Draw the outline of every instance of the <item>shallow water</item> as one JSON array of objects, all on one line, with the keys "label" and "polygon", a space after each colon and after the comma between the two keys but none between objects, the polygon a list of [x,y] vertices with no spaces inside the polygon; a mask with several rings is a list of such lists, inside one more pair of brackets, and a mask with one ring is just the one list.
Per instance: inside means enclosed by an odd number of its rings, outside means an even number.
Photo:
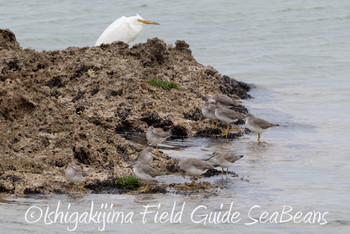
[{"label": "shallow water", "polygon": [[[13,30],[22,46],[42,50],[62,49],[71,46],[92,46],[105,27],[120,16],[138,13],[147,19],[159,22],[160,26],[146,26],[135,44],[156,36],[171,44],[181,38],[189,43],[196,59],[203,64],[210,64],[220,72],[256,86],[250,94],[255,98],[244,102],[251,112],[260,117],[281,125],[262,135],[262,139],[267,144],[256,144],[256,134],[247,135],[239,140],[232,140],[191,138],[183,141],[165,142],[162,146],[163,151],[173,157],[193,157],[206,158],[213,150],[222,148],[246,155],[231,169],[240,176],[222,180],[220,176],[202,179],[222,184],[222,188],[209,197],[197,195],[187,196],[173,194],[159,195],[95,195],[81,196],[61,195],[26,198],[3,198],[0,202],[0,221],[2,230],[10,230],[16,233],[27,231],[42,232],[49,230],[64,232],[69,225],[59,223],[46,225],[41,221],[28,225],[24,219],[27,209],[34,205],[45,209],[47,203],[54,210],[60,201],[64,211],[71,204],[70,211],[84,212],[89,210],[92,201],[99,206],[103,203],[113,204],[114,208],[124,212],[135,212],[134,224],[112,224],[106,226],[105,231],[136,232],[161,232],[165,233],[182,232],[193,232],[275,233],[279,232],[312,233],[345,233],[350,231],[350,153],[348,145],[350,124],[350,79],[348,79],[350,59],[350,1],[344,1],[259,1],[177,1],[168,2],[160,1],[104,1],[102,5],[99,1],[0,1],[0,8],[4,10],[0,16],[1,27]],[[246,225],[265,211],[282,213],[283,204],[293,208],[292,214],[302,211],[304,215],[311,211],[330,213],[324,217],[328,223],[324,225],[291,222],[276,224],[265,223]],[[160,203],[169,213],[175,200],[178,205],[186,201],[182,224],[142,222],[139,212],[143,211],[143,205]],[[197,224],[191,221],[191,212],[200,205],[208,206],[208,212],[219,212],[221,202],[226,212],[233,202],[233,210],[241,212],[241,220],[235,224]],[[83,232],[97,232],[99,224],[80,224],[76,230]],[[187,181],[191,178],[173,178],[168,180]],[[248,212],[255,205],[262,207],[253,209],[249,219]],[[162,178],[161,182],[168,181]]]}]

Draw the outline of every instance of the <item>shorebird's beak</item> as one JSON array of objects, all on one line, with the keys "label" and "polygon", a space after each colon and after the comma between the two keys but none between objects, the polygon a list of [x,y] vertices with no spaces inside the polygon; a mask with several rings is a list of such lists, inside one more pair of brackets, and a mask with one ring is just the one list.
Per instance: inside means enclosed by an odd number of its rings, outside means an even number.
[{"label": "shorebird's beak", "polygon": [[140,19],[137,20],[142,23],[147,24],[159,25],[159,23],[154,22],[146,20]]}]

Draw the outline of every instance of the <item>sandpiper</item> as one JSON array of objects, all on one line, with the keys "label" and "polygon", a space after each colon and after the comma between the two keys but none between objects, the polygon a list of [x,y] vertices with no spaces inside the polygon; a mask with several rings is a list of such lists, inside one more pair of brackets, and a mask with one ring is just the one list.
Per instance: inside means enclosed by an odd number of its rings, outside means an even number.
[{"label": "sandpiper", "polygon": [[279,124],[273,124],[266,121],[262,119],[258,118],[253,115],[249,113],[248,112],[245,122],[246,127],[250,130],[250,131],[258,133],[258,137],[257,141],[260,142],[260,138],[262,133],[266,131],[270,128],[272,127],[279,126]]},{"label": "sandpiper", "polygon": [[198,176],[198,178],[196,182],[195,183],[197,184],[201,175],[205,173],[210,169],[212,169],[215,167],[212,165],[207,163],[202,161],[203,160],[193,158],[189,158],[187,159],[181,159],[178,164],[179,167],[186,172],[186,174],[193,176],[192,183],[194,182],[196,176]]},{"label": "sandpiper", "polygon": [[167,132],[165,132],[160,128],[155,128],[152,126],[150,126],[147,131],[146,133],[146,137],[149,143],[156,144],[156,149],[155,153],[158,153],[158,144],[162,143],[167,138],[171,136],[171,133]]},{"label": "sandpiper", "polygon": [[224,168],[226,168],[226,178],[227,176],[227,175],[229,167],[231,167],[234,162],[235,164],[235,162],[243,157],[243,155],[237,155],[233,153],[227,152],[214,151],[212,155],[207,161],[208,161],[214,165],[214,166],[218,166],[222,167],[222,174],[223,176]]},{"label": "sandpiper", "polygon": [[229,130],[230,124],[235,122],[241,119],[244,119],[245,117],[244,115],[240,113],[230,109],[224,107],[221,103],[217,103],[216,105],[215,112],[215,116],[221,121],[227,123],[227,128],[225,134],[222,136],[226,136],[226,138],[227,138]]},{"label": "sandpiper", "polygon": [[141,162],[137,161],[134,165],[133,170],[136,176],[137,177],[148,182],[147,183],[146,187],[140,192],[144,192],[148,190],[148,187],[150,183],[150,181],[156,181],[155,177],[160,176],[165,174],[161,172],[160,172],[149,165],[147,164],[142,164]]},{"label": "sandpiper", "polygon": [[72,162],[70,163],[69,163],[65,171],[65,176],[68,181],[73,182],[72,192],[73,194],[74,190],[75,182],[79,182],[80,188],[80,193],[82,193],[82,183],[81,183],[85,178],[87,175],[87,173],[86,173],[81,165],[78,165],[73,162]]},{"label": "sandpiper", "polygon": [[212,95],[208,100],[209,103],[221,103],[224,107],[229,108],[232,106],[239,106],[241,105],[240,102],[226,95],[222,94],[214,94],[216,95]]},{"label": "sandpiper", "polygon": [[207,101],[203,104],[202,109],[202,114],[207,118],[211,120],[212,120],[212,125],[211,127],[213,128],[214,122],[216,119],[216,124],[215,128],[217,128],[218,119],[217,118],[215,115],[215,111],[216,105],[213,103],[211,103]]},{"label": "sandpiper", "polygon": [[151,163],[153,159],[153,155],[152,153],[153,149],[149,147],[147,147],[147,148],[141,151],[138,156],[137,161],[141,162],[143,164],[149,164]]}]

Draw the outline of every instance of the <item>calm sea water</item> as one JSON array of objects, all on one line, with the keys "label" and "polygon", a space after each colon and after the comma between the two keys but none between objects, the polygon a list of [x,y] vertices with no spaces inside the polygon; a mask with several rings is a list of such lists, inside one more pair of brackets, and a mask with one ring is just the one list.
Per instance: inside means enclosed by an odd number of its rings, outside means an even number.
[{"label": "calm sea water", "polygon": [[[135,215],[133,224],[109,224],[104,231],[111,232],[155,232],[172,233],[176,232],[201,233],[221,232],[240,233],[278,233],[282,232],[309,233],[350,233],[350,150],[349,146],[350,120],[350,2],[345,0],[331,1],[322,0],[268,1],[155,1],[76,1],[72,0],[52,1],[7,1],[1,0],[0,28],[11,28],[23,47],[41,50],[63,49],[69,46],[92,46],[106,27],[117,18],[123,15],[129,16],[138,13],[147,19],[159,22],[160,26],[145,26],[141,35],[134,43],[145,42],[147,38],[158,37],[171,44],[180,39],[188,42],[196,59],[203,64],[213,66],[222,73],[256,86],[251,93],[255,98],[245,101],[251,112],[281,126],[263,134],[262,138],[268,144],[256,145],[256,135],[249,135],[238,141],[230,141],[203,139],[187,139],[182,142],[166,142],[163,146],[163,151],[174,157],[197,157],[204,158],[216,149],[222,148],[246,155],[233,169],[240,177],[227,180],[216,177],[207,180],[222,184],[223,189],[214,196],[153,195],[124,196],[118,195],[59,196],[27,198],[6,198],[0,201],[0,221],[2,230],[17,232],[31,231],[37,233],[51,231],[66,232],[68,224],[46,224],[42,221],[28,225],[24,219],[27,209],[34,205],[44,209],[47,205],[54,210],[60,200],[62,211],[71,203],[70,212],[87,212],[93,200],[97,207],[104,203],[113,204],[118,211],[139,213],[143,210],[143,206],[161,204],[163,210],[171,211],[173,203],[177,201],[177,211],[182,203],[186,203],[182,224],[156,224],[151,220],[143,225],[140,216]],[[284,205],[293,208],[292,215],[300,211],[305,215],[309,212],[328,212],[325,225],[289,222],[279,224],[271,223],[244,225],[252,221],[248,215],[250,209],[256,205],[261,206],[252,210],[251,216],[257,218],[265,211],[269,212],[269,217],[275,212],[281,213]],[[233,210],[241,213],[241,220],[235,224],[196,224],[190,220],[190,213],[200,205],[208,206],[206,212],[219,212],[221,203],[225,204],[222,211],[227,211],[232,202]],[[97,232],[98,224],[80,224],[76,231]],[[186,180],[169,177],[160,182]]]}]

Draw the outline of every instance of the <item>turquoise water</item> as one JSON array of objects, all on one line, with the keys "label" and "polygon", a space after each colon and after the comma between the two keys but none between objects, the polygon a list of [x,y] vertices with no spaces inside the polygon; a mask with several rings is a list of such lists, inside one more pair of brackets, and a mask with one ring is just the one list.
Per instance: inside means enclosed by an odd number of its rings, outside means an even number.
[{"label": "turquoise water", "polygon": [[[262,139],[268,144],[256,145],[256,135],[248,135],[239,141],[227,141],[202,139],[188,139],[183,142],[165,142],[162,150],[173,157],[206,157],[213,150],[222,148],[246,155],[232,169],[240,176],[223,182],[219,176],[207,180],[222,184],[223,189],[214,196],[208,198],[198,195],[192,197],[179,195],[148,195],[130,196],[108,195],[91,195],[82,197],[60,196],[33,198],[8,198],[13,204],[2,201],[0,208],[1,227],[7,230],[45,232],[54,228],[59,232],[67,231],[65,224],[47,225],[41,222],[29,225],[25,222],[24,214],[31,205],[56,207],[59,200],[65,205],[69,203],[79,212],[84,212],[93,200],[97,205],[105,202],[113,204],[126,212],[140,212],[145,204],[161,204],[170,211],[174,201],[187,203],[182,224],[156,223],[141,224],[140,216],[135,217],[135,224],[109,225],[104,231],[137,232],[194,232],[275,233],[285,232],[308,233],[350,233],[350,152],[348,144],[350,130],[350,1],[272,1],[155,1],[39,1],[0,1],[0,27],[12,29],[23,47],[41,50],[63,49],[70,46],[92,46],[106,27],[117,18],[123,15],[129,16],[138,13],[146,19],[158,22],[160,26],[145,26],[140,36],[134,43],[145,42],[147,38],[158,37],[171,44],[180,39],[189,43],[195,57],[201,64],[214,66],[219,72],[256,86],[251,93],[254,98],[245,102],[251,112],[281,126],[263,134]],[[290,222],[278,224],[271,223],[244,225],[250,221],[247,212],[255,205],[260,205],[261,209],[255,209],[254,218],[264,211],[281,213],[282,205],[293,206],[293,214],[300,210],[305,214],[311,211],[328,212],[326,225]],[[225,204],[226,211],[231,203],[242,215],[242,220],[235,224],[194,224],[189,217],[192,210],[200,205],[208,205],[208,211],[219,211],[221,202]],[[97,225],[79,225],[77,231],[97,232]],[[174,150],[173,146],[183,146],[183,151]],[[180,179],[165,178],[162,182]]]}]

